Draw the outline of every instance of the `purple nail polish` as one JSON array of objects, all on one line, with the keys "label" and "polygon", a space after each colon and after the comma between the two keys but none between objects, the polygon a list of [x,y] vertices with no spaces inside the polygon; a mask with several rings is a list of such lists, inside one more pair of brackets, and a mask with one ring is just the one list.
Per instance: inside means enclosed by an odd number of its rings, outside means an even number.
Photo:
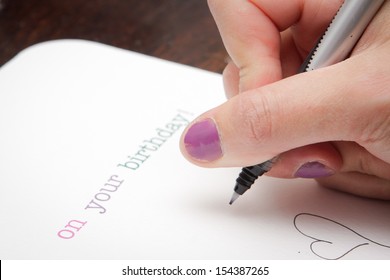
[{"label": "purple nail polish", "polygon": [[189,155],[194,158],[198,160],[205,161],[212,161],[217,159],[222,156],[222,152],[219,135],[215,124],[212,119],[204,119],[204,120],[194,123],[188,130],[184,138],[185,147]]},{"label": "purple nail polish", "polygon": [[295,177],[304,178],[316,178],[330,176],[334,174],[334,171],[323,164],[319,162],[308,162],[304,164],[295,172]]}]

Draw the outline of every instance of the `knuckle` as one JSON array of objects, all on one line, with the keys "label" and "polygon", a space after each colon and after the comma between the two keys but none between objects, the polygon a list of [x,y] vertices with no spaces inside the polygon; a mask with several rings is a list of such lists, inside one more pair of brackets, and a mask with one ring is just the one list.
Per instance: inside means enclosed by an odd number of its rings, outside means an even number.
[{"label": "knuckle", "polygon": [[[389,153],[390,151],[390,93],[388,89],[390,84],[389,68],[380,63],[376,60],[372,61],[367,58],[363,62],[364,69],[371,69],[363,74],[357,75],[357,79],[355,78],[354,96],[355,100],[354,102],[357,107],[356,112],[361,113],[355,115],[356,125],[359,129],[356,130],[357,134],[357,142],[364,147],[375,145],[380,145],[384,148],[387,147]],[[390,61],[390,57],[389,55],[387,60]]]},{"label": "knuckle", "polygon": [[384,110],[378,108],[376,111],[376,116],[373,116],[371,120],[369,121],[367,125],[363,130],[360,137],[360,141],[359,141],[362,146],[369,146],[375,144],[379,144],[385,147],[389,147],[390,150],[390,106],[386,106],[389,108],[384,112],[380,112]]},{"label": "knuckle", "polygon": [[390,149],[390,95],[388,91],[388,86],[390,83],[390,79],[378,76],[371,78],[371,86],[367,86],[362,90],[367,93],[360,97],[360,100],[369,100],[363,104],[362,112],[364,117],[361,116],[357,118],[357,122],[361,124],[360,134],[358,137],[358,142],[363,146],[379,144]]},{"label": "knuckle", "polygon": [[356,161],[355,166],[356,164],[356,171],[366,174],[372,174],[371,170],[372,164],[372,162],[371,155],[367,153],[368,152],[364,149],[359,149],[357,153],[355,155],[354,160]]},{"label": "knuckle", "polygon": [[239,106],[242,107],[237,110],[245,115],[241,117],[246,121],[243,124],[243,125],[249,141],[253,144],[257,145],[269,140],[272,136],[274,119],[274,112],[275,114],[274,106],[271,106],[271,101],[268,95],[261,93],[253,92],[256,94],[249,93],[245,94],[245,98],[241,98]]}]

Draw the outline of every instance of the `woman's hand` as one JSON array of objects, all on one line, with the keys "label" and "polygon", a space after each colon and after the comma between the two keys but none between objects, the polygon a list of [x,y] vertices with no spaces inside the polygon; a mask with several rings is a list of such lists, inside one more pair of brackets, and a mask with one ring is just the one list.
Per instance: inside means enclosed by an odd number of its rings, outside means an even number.
[{"label": "woman's hand", "polygon": [[332,66],[296,75],[297,70],[340,6],[342,1],[300,0],[282,1],[248,0],[209,0],[209,5],[231,59],[223,74],[226,93],[229,99],[223,104],[199,116],[184,133],[181,142],[182,153],[192,162],[203,167],[248,166],[263,162],[279,155],[278,160],[268,175],[286,178],[317,178],[321,184],[359,195],[390,200],[390,32],[390,4],[387,0],[366,30],[349,59]]}]

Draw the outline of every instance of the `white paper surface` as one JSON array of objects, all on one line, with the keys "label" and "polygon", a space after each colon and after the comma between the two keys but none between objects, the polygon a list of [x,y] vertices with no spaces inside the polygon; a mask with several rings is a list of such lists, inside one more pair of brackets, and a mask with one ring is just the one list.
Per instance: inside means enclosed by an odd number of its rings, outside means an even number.
[{"label": "white paper surface", "polygon": [[390,203],[360,198],[318,187],[313,180],[283,180],[263,177],[231,207],[228,203],[239,169],[204,169],[191,165],[182,158],[178,146],[179,137],[187,123],[200,113],[224,101],[222,84],[220,75],[95,43],[75,40],[64,40],[39,44],[24,51],[0,69],[0,259],[257,259],[390,259]]}]

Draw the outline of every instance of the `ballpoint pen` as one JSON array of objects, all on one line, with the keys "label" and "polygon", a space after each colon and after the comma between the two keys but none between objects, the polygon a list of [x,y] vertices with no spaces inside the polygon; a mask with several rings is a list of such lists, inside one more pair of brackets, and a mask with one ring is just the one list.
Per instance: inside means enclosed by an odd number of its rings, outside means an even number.
[{"label": "ballpoint pen", "polygon": [[[358,41],[371,20],[385,0],[345,0],[324,33],[316,45],[312,50],[300,68],[298,73],[310,71],[337,63],[347,58]],[[276,158],[276,157],[263,163],[252,166],[244,167],[238,177],[230,203],[231,204],[241,195],[249,189],[257,178],[270,170]]]}]

